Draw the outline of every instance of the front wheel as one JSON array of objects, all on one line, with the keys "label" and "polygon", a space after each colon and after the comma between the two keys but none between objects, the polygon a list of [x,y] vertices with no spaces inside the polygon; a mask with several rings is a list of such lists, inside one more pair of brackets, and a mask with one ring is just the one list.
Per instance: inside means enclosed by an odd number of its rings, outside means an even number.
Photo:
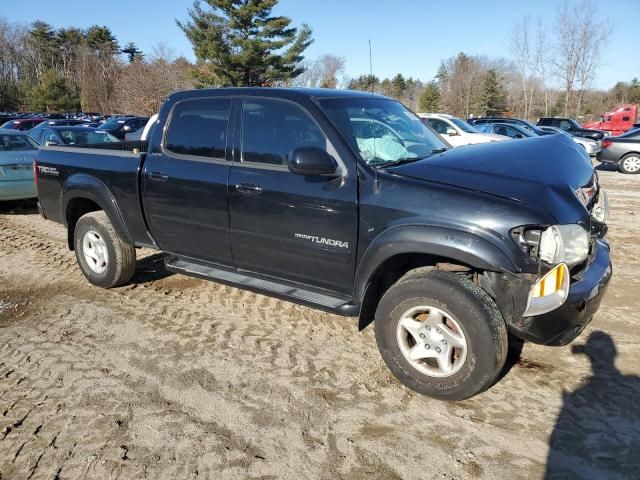
[{"label": "front wheel", "polygon": [[444,400],[462,400],[478,394],[493,384],[504,366],[508,349],[508,340],[506,325],[495,303],[487,293],[467,278],[451,273],[432,271],[425,274],[418,271],[405,275],[385,293],[380,302],[376,314],[375,325],[378,347],[385,362],[395,376],[408,387],[422,394]]},{"label": "front wheel", "polygon": [[136,256],[134,247],[123,240],[117,233],[103,210],[83,215],[77,222],[74,232],[74,242],[76,257],[81,270],[85,277],[94,285],[105,288],[109,288],[123,284],[129,281],[133,275],[135,268]]},{"label": "front wheel", "polygon": [[622,173],[631,174],[636,174],[640,173],[640,154],[635,153],[631,153],[624,156],[620,161],[619,166]]}]

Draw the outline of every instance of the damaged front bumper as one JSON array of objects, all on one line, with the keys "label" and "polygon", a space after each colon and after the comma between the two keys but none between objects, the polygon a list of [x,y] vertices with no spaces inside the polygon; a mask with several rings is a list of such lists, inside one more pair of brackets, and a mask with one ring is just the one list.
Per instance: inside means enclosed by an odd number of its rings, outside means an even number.
[{"label": "damaged front bumper", "polygon": [[512,334],[525,340],[540,344],[556,346],[564,345],[575,339],[592,319],[600,304],[612,275],[612,267],[610,255],[610,248],[607,242],[599,239],[595,241],[594,252],[585,268],[571,278],[568,296],[565,302],[555,310],[539,315],[526,317],[522,316],[526,308],[529,293],[536,280],[530,275],[519,275],[507,272],[496,274],[490,280],[490,289],[494,292],[501,292],[494,296]]}]

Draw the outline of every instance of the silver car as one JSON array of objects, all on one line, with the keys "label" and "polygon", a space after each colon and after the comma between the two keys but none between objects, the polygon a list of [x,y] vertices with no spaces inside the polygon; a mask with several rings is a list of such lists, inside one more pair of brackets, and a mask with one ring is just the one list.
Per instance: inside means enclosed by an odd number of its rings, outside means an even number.
[{"label": "silver car", "polygon": [[601,151],[601,143],[598,141],[583,137],[574,136],[568,133],[560,128],[548,126],[539,126],[539,128],[545,131],[552,133],[556,133],[564,135],[571,138],[575,142],[583,147],[589,156],[594,157]]}]

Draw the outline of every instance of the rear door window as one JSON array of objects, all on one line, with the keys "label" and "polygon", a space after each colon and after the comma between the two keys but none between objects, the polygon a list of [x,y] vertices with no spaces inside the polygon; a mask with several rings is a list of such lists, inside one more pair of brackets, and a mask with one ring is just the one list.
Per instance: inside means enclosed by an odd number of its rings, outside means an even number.
[{"label": "rear door window", "polygon": [[228,128],[231,105],[231,99],[225,98],[187,100],[178,103],[173,109],[165,140],[165,147],[170,153],[224,160],[227,144]]}]

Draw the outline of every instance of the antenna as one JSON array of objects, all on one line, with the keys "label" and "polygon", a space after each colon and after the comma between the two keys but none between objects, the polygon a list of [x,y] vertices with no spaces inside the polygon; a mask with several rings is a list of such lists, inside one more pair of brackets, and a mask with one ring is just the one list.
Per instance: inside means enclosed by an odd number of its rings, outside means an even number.
[{"label": "antenna", "polygon": [[372,54],[372,48],[371,41],[369,38],[369,48],[370,72],[370,76],[369,81],[370,79],[370,86],[371,92],[373,95],[373,73]]}]

